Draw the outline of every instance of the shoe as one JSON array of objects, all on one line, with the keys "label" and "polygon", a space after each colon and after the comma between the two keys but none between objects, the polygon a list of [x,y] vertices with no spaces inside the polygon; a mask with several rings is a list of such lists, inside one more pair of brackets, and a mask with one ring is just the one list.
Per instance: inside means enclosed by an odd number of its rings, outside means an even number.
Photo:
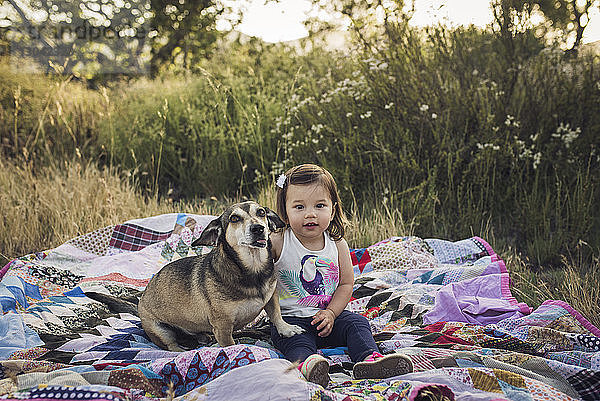
[{"label": "shoe", "polygon": [[413,365],[411,359],[404,355],[396,353],[384,356],[378,353],[374,352],[373,355],[361,362],[356,363],[353,368],[353,375],[355,379],[364,379],[387,378],[413,372]]},{"label": "shoe", "polygon": [[328,385],[329,381],[329,364],[326,359],[322,356],[318,354],[313,354],[306,358],[304,362],[298,366],[298,368],[302,374],[303,374],[307,381],[321,385],[324,389]]}]

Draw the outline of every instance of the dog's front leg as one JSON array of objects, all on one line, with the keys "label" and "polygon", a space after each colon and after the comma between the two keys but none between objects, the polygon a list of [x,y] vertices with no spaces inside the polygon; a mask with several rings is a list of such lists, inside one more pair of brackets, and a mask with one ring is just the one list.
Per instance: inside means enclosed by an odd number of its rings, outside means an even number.
[{"label": "dog's front leg", "polygon": [[273,295],[267,303],[264,308],[270,320],[274,325],[281,336],[286,337],[291,337],[305,331],[299,326],[295,325],[291,325],[285,322],[282,317],[279,303],[279,299],[277,291],[274,291]]},{"label": "dog's front leg", "polygon": [[218,343],[222,347],[230,346],[235,344],[232,336],[233,330],[233,324],[229,322],[224,319],[214,319],[217,321],[211,323],[213,328],[213,332]]}]

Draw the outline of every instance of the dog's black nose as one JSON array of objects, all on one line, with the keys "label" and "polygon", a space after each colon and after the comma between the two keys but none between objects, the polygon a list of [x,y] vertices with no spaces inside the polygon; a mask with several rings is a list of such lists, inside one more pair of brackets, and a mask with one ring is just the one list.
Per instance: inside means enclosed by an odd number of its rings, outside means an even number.
[{"label": "dog's black nose", "polygon": [[254,234],[263,234],[264,232],[264,226],[259,224],[253,224],[252,226],[251,224],[250,231]]}]

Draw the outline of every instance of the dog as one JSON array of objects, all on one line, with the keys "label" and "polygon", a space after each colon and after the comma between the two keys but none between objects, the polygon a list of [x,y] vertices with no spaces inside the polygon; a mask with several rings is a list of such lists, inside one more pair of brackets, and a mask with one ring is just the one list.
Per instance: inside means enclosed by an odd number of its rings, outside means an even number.
[{"label": "dog", "polygon": [[219,345],[223,347],[235,344],[231,334],[255,319],[263,308],[280,335],[288,337],[304,332],[299,326],[288,324],[282,319],[276,287],[276,274],[271,252],[270,232],[286,226],[276,213],[252,201],[231,205],[222,215],[210,222],[192,246],[205,245],[215,245],[211,251],[204,255],[181,258],[166,265],[150,280],[139,301],[137,309],[144,331],[155,344],[171,351],[184,351],[177,342],[177,332],[182,331],[192,335],[212,331]]}]

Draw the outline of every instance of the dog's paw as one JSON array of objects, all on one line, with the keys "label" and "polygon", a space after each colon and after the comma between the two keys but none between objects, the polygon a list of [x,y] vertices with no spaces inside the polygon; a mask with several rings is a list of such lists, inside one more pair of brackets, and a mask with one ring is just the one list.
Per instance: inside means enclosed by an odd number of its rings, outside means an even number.
[{"label": "dog's paw", "polygon": [[295,325],[285,324],[285,326],[282,325],[281,327],[277,329],[279,334],[284,337],[291,337],[295,335],[300,334],[304,332],[304,329],[299,326]]}]

